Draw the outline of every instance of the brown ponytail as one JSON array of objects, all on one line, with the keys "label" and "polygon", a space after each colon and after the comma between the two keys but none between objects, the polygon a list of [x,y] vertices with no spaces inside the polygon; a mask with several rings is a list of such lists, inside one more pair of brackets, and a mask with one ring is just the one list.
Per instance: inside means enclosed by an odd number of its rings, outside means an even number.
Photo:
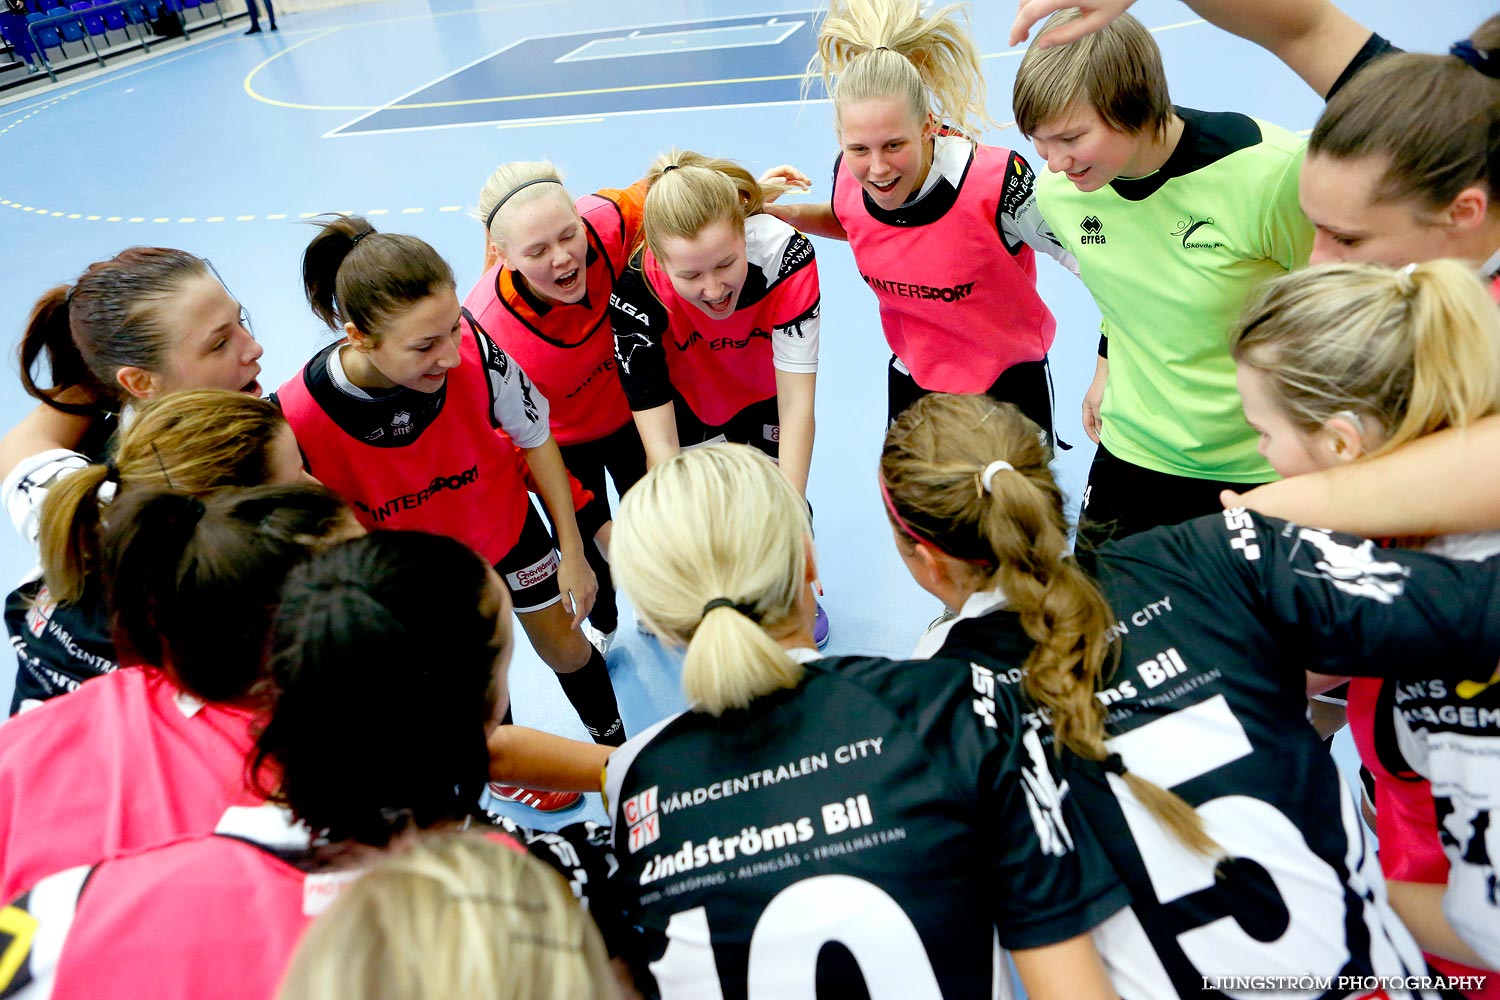
[{"label": "brown ponytail", "polygon": [[270,480],[275,437],[289,428],[278,407],[270,401],[227,389],[201,389],[172,393],[141,408],[139,416],[121,434],[112,465],[95,464],[61,478],[48,492],[39,513],[38,547],[44,576],[52,599],[64,604],[81,599],[88,579],[101,565],[100,489],[108,479],[125,488],[171,489],[201,497],[224,486],[254,486]]},{"label": "brown ponytail", "polygon": [[[1023,666],[1023,689],[1051,722],[1059,752],[1065,747],[1083,759],[1103,763],[1111,756],[1105,745],[1104,709],[1097,696],[1108,660],[1111,671],[1119,655],[1108,635],[1116,619],[1099,588],[1068,554],[1061,495],[1047,465],[1049,456],[1036,427],[1013,407],[980,396],[926,395],[901,415],[888,433],[881,460],[881,476],[896,513],[911,529],[947,553],[973,564],[976,586],[999,586],[1035,647]],[[1141,803],[1186,845],[1203,854],[1219,853],[1196,812],[1176,795],[1127,770],[1122,777]],[[998,459],[1013,467],[994,472],[985,488],[984,469]]]},{"label": "brown ponytail", "polygon": [[[170,348],[169,333],[162,321],[169,302],[189,280],[209,274],[207,262],[185,251],[166,248],[132,247],[107,260],[92,264],[72,286],[58,286],[45,293],[34,305],[19,347],[21,380],[28,394],[64,412],[89,415],[99,412],[97,406],[65,402],[56,398],[61,390],[75,389],[114,410],[125,399],[115,377],[123,366],[159,372]],[[52,384],[47,389],[38,385],[36,368],[44,354]]]},{"label": "brown ponytail", "polygon": [[[1500,188],[1500,82],[1453,54],[1393,53],[1363,69],[1329,101],[1309,138],[1308,156],[1326,156],[1340,160],[1376,157],[1386,167],[1371,196],[1373,202],[1410,203],[1426,211],[1445,209],[1466,187],[1481,186],[1488,195],[1492,214]],[[1493,54],[1500,51],[1500,15],[1482,23],[1470,39],[1473,49]]]},{"label": "brown ponytail", "polygon": [[407,308],[443,288],[453,288],[456,282],[450,266],[430,245],[415,236],[380,233],[363,217],[332,215],[311,223],[320,229],[303,254],[302,269],[306,298],[315,315],[331,328],[341,332],[346,322],[378,341],[387,323]]}]

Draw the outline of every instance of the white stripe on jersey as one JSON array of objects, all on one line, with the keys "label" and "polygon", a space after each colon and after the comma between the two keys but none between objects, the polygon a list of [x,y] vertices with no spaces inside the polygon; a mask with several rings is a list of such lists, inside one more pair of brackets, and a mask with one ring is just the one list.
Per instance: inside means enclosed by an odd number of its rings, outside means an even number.
[{"label": "white stripe on jersey", "polygon": [[25,987],[11,995],[16,1000],[45,1000],[53,994],[61,953],[74,921],[78,899],[93,866],[86,865],[68,869],[42,879],[29,893],[27,908],[36,925],[27,962],[32,979]]}]

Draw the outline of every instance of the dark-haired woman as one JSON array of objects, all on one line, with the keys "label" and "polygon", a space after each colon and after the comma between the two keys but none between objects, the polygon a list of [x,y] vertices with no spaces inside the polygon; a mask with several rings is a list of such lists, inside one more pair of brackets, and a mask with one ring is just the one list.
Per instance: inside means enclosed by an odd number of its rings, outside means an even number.
[{"label": "dark-haired woman", "polygon": [[[34,304],[19,350],[22,385],[41,404],[0,441],[0,497],[25,537],[35,537],[35,511],[48,483],[102,455],[116,417],[133,402],[154,399],[170,391],[195,388],[228,388],[260,395],[258,360],[264,351],[249,332],[243,307],[229,294],[207,261],[179,249],[135,247],[89,267],[73,284],[53,287]],[[43,360],[52,378],[50,388],[37,384],[37,371]]]},{"label": "dark-haired woman", "polygon": [[[0,968],[0,990],[27,982],[52,996],[105,997],[137,992],[147,983],[153,1000],[263,1000],[272,996],[305,924],[366,867],[414,831],[470,826],[490,769],[487,739],[507,707],[505,672],[512,646],[507,588],[483,560],[450,537],[397,531],[377,533],[326,549],[287,577],[269,642],[270,715],[255,745],[254,783],[271,801],[254,807],[230,806],[212,832],[48,877],[13,905],[37,924],[28,949]],[[559,834],[533,833],[502,822],[503,835],[559,870],[586,902],[612,866],[594,824],[579,824]],[[525,908],[526,899],[485,899],[484,906]],[[371,741],[372,720],[387,720],[391,731]]]},{"label": "dark-haired woman", "polygon": [[[1092,738],[1058,727],[1055,740],[1086,762],[1069,769],[1068,783],[1094,829],[1115,831],[1104,846],[1132,895],[1131,908],[1101,926],[1093,936],[1122,996],[1200,997],[1215,978],[1243,973],[1332,979],[1335,986],[1308,997],[1387,996],[1372,988],[1336,988],[1339,977],[1424,976],[1422,953],[1387,901],[1380,868],[1350,792],[1304,716],[1309,667],[1337,676],[1380,674],[1410,682],[1443,673],[1489,677],[1500,654],[1500,565],[1455,564],[1419,553],[1379,551],[1371,543],[1233,511],[1130,537],[1077,560],[1068,555],[1061,500],[1033,425],[1012,409],[978,397],[935,395],[920,400],[887,432],[880,480],[898,549],[915,580],[958,615],[926,636],[918,652],[965,659],[1000,688],[1018,688],[1055,719],[1058,704],[1082,708],[1108,732]],[[1135,775],[1175,792],[1193,807],[1215,850],[1190,851],[1142,810]],[[1118,642],[1119,668],[1097,680]],[[1401,996],[1435,995],[1415,985]]]},{"label": "dark-haired woman", "polygon": [[[39,533],[39,511],[49,489],[79,469],[104,460],[120,416],[137,405],[178,389],[225,388],[259,395],[261,347],[249,333],[243,308],[226,290],[207,261],[182,250],[136,246],[89,267],[74,283],[49,289],[34,305],[18,351],[23,387],[41,403],[0,440],[0,501],[27,545],[35,543]],[[98,648],[108,642],[103,630],[78,621],[81,637],[72,645],[84,655],[66,654],[59,662],[38,664],[40,671],[61,665],[60,677],[45,674],[19,686],[16,702],[56,694],[74,681],[104,670],[112,660]],[[29,597],[38,587],[35,572],[20,587]],[[44,362],[52,384],[45,388],[36,381]]]},{"label": "dark-haired woman", "polygon": [[68,697],[55,699],[0,726],[0,892],[7,900],[46,874],[181,835],[210,830],[227,805],[255,799],[243,781],[255,712],[251,691],[261,674],[264,639],[279,586],[289,569],[321,541],[360,530],[342,501],[322,487],[298,485],[220,491],[202,500],[181,494],[134,491],[113,501],[101,549],[120,662],[130,665],[85,684]]},{"label": "dark-haired woman", "polygon": [[[337,218],[325,223],[304,254],[303,271],[308,300],[317,316],[344,337],[321,351],[276,393],[315,476],[350,501],[365,526],[434,531],[462,540],[497,568],[511,592],[516,613],[543,662],[552,668],[595,743],[619,746],[625,734],[605,661],[577,628],[591,606],[597,586],[574,518],[568,476],[549,428],[547,400],[460,306],[450,266],[427,244],[415,237],[378,232],[361,218]],[[554,550],[545,523],[529,502],[517,446],[523,453],[560,538],[561,556]]]}]

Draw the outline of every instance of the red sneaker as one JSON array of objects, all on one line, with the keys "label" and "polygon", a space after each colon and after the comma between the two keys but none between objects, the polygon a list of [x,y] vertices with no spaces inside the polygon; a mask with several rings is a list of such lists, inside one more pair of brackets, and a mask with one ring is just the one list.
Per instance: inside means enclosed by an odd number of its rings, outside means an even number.
[{"label": "red sneaker", "polygon": [[544,813],[561,811],[572,807],[578,803],[581,797],[580,793],[532,790],[522,787],[490,782],[488,787],[491,794],[502,801],[519,803]]}]

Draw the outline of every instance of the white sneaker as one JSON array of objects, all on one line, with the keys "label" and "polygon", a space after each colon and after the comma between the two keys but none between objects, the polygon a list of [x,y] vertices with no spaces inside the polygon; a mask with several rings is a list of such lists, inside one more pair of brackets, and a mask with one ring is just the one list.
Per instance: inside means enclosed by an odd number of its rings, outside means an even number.
[{"label": "white sneaker", "polygon": [[601,656],[606,655],[617,634],[618,628],[605,634],[585,620],[580,627],[582,632],[586,639],[597,649]]}]

